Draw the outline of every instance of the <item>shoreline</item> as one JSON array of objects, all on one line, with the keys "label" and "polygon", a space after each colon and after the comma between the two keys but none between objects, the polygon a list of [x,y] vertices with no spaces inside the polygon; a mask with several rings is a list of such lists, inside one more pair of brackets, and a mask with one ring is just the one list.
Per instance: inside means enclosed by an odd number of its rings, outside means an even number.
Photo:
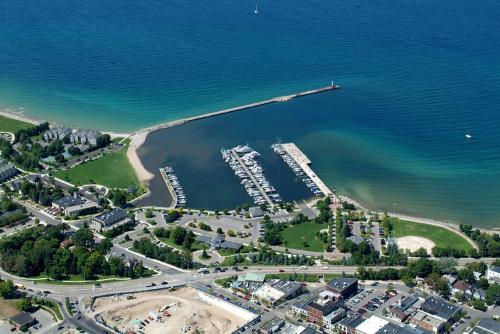
[{"label": "shoreline", "polygon": [[[108,134],[113,138],[123,137],[131,140],[127,152],[127,156],[140,182],[149,187],[149,181],[155,176],[144,167],[138,155],[138,151],[144,143],[151,132],[178,126],[194,121],[243,110],[251,109],[266,104],[278,102],[285,102],[294,98],[312,94],[320,93],[331,90],[336,90],[339,86],[330,86],[301,93],[278,97],[263,101],[223,110],[161,123],[150,127],[145,128],[129,133],[121,133],[110,131],[102,132]],[[429,218],[413,216],[388,212],[390,216],[419,223],[440,226],[459,234],[471,243],[470,239],[459,231],[459,222],[455,223]],[[43,122],[43,121],[24,115],[23,111],[17,112],[8,110],[0,110],[0,115],[17,120],[37,125]],[[339,195],[336,196],[341,200],[351,203],[366,211],[382,212],[378,209],[369,209],[362,205],[357,201],[345,195]],[[490,233],[498,233],[500,228],[483,228],[476,226],[472,226],[483,232]],[[51,124],[58,124],[52,121]]]}]

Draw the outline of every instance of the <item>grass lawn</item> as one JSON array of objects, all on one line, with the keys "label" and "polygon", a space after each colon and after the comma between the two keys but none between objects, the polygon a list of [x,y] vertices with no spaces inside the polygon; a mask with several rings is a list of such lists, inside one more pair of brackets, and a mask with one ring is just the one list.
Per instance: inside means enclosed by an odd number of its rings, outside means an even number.
[{"label": "grass lawn", "polygon": [[14,133],[18,131],[19,130],[35,126],[32,124],[12,119],[4,116],[0,116],[0,132],[10,132]]},{"label": "grass lawn", "polygon": [[58,304],[55,301],[53,306],[40,306],[41,308],[55,315],[57,321],[63,320],[63,317],[60,309]]},{"label": "grass lawn", "polygon": [[323,274],[309,274],[305,273],[293,272],[288,273],[284,273],[270,274],[266,274],[266,280],[277,279],[288,280],[300,282],[320,282],[320,280],[327,282],[342,275],[338,274],[331,274],[327,273]]},{"label": "grass lawn", "polygon": [[77,186],[93,183],[99,184],[111,188],[120,188],[125,189],[132,185],[141,188],[140,183],[136,175],[134,170],[130,164],[127,157],[127,145],[118,151],[108,154],[98,159],[81,164],[68,170],[58,171],[55,174],[56,177],[69,182]]},{"label": "grass lawn", "polygon": [[[316,236],[319,231],[329,227],[325,224],[318,224],[311,222],[304,223],[295,225],[290,225],[283,230],[281,234],[283,238],[283,246],[292,249],[297,249],[318,252],[323,252],[324,248],[327,245],[324,243]],[[306,244],[303,244],[305,240]]]},{"label": "grass lawn", "polygon": [[412,222],[408,221],[394,219],[392,220],[393,228],[393,236],[395,237],[414,236],[426,238],[432,241],[439,247],[450,247],[456,249],[463,250],[468,253],[473,247],[461,236],[447,229],[437,226]]}]

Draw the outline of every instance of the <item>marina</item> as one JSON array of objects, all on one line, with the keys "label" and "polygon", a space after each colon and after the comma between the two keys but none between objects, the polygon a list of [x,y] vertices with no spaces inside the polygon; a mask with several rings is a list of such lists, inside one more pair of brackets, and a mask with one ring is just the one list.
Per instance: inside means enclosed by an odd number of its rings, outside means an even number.
[{"label": "marina", "polygon": [[167,166],[163,168],[160,168],[160,172],[162,176],[171,195],[172,199],[171,208],[181,207],[185,207],[187,200],[183,188],[180,184],[178,178],[174,172],[173,168]]},{"label": "marina", "polygon": [[315,196],[333,196],[332,192],[309,166],[311,162],[307,156],[293,143],[287,143],[283,144],[277,143],[271,146],[275,153],[279,155],[292,170],[299,179],[302,180]]},{"label": "marina", "polygon": [[259,205],[264,204],[274,205],[274,204],[282,202],[282,199],[273,186],[269,182],[265,176],[263,168],[257,163],[256,159],[260,154],[247,145],[243,146],[239,145],[229,150],[221,149],[221,154],[224,161],[229,165],[244,187],[249,196],[253,198],[254,203]]}]

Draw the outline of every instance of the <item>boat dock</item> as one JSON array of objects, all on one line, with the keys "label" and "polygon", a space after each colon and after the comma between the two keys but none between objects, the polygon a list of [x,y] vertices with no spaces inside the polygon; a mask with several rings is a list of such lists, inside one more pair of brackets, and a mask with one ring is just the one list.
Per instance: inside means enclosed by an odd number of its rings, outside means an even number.
[{"label": "boat dock", "polygon": [[259,191],[261,195],[262,196],[263,196],[266,202],[271,206],[273,205],[273,202],[269,197],[262,187],[257,181],[254,176],[249,170],[245,164],[234,149],[233,150],[232,148],[231,153],[236,159],[240,164]]},{"label": "boat dock", "polygon": [[288,101],[292,99],[334,90],[338,89],[341,87],[333,83],[328,86],[293,94],[284,96],[277,97],[262,101],[222,110],[205,114],[182,119],[172,121],[139,130],[131,134],[131,136],[141,133],[146,132],[154,131],[159,129],[168,128],[181,125],[190,122],[207,118],[221,115],[253,108],[273,103],[279,102],[283,102]]},{"label": "boat dock", "polygon": [[307,176],[325,196],[333,196],[333,193],[310,167],[311,162],[309,158],[293,143],[285,143],[283,144],[279,144],[286,154],[288,154],[302,170]]},{"label": "boat dock", "polygon": [[173,208],[180,207],[184,207],[186,203],[186,197],[183,190],[182,186],[180,185],[176,175],[173,173],[173,169],[170,167],[163,167],[165,168],[160,168],[160,172],[172,197],[172,202],[171,207]]}]

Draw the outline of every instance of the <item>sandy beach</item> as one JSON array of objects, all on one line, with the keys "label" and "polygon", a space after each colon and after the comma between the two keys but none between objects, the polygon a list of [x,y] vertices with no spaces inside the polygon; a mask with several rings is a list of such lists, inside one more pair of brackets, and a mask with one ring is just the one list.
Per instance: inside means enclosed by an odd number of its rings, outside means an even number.
[{"label": "sandy beach", "polygon": [[146,183],[154,177],[154,174],[148,171],[143,165],[139,157],[138,156],[137,151],[140,147],[145,141],[150,131],[143,131],[145,132],[140,132],[133,135],[129,137],[130,143],[127,151],[127,155],[130,163],[134,169],[139,179],[142,183]]},{"label": "sandy beach", "polygon": [[18,109],[16,110],[7,108],[5,109],[0,110],[0,115],[5,117],[24,122],[29,123],[35,125],[42,123],[42,121],[36,119],[25,115],[24,114],[22,109]]}]

